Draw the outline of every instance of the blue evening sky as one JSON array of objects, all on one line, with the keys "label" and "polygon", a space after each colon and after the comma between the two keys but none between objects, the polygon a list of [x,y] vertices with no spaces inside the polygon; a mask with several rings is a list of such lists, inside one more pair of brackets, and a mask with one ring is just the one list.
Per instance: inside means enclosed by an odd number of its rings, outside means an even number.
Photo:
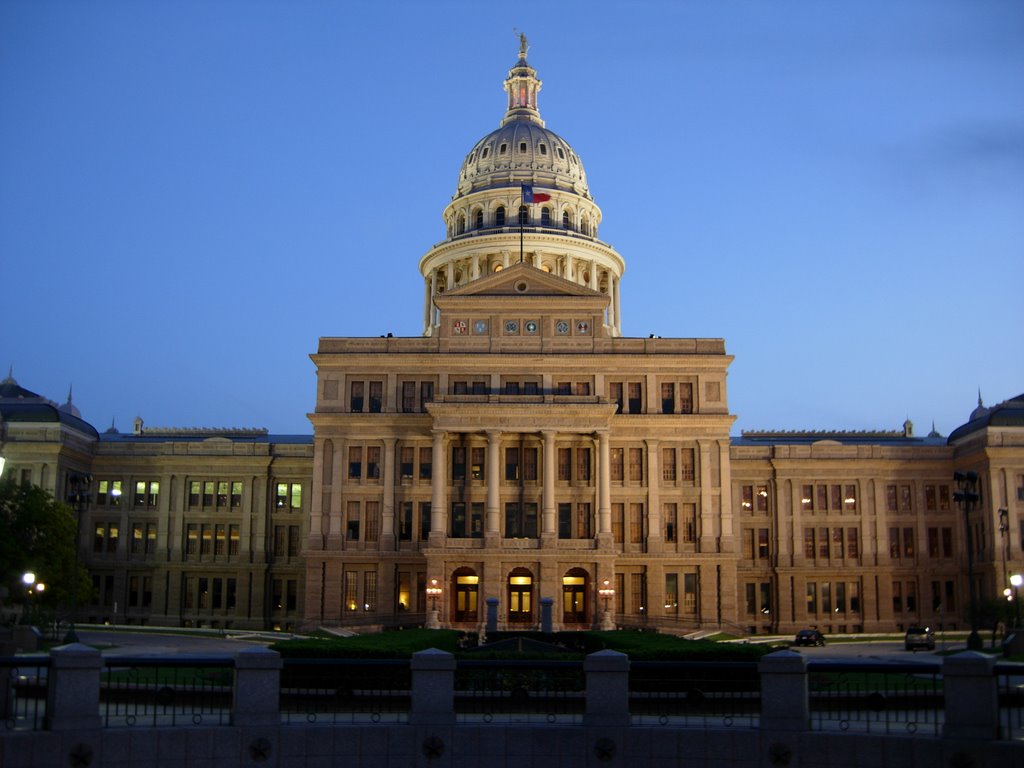
[{"label": "blue evening sky", "polygon": [[419,2],[0,0],[0,362],[22,385],[62,403],[71,384],[76,405],[93,425],[128,430],[137,414],[152,426],[265,426],[273,432],[309,432],[316,377],[310,358],[320,336],[419,335],[422,312],[418,259],[445,235],[441,216],[465,154],[504,114],[503,78],[517,57],[516,27],[526,32],[542,86],[541,116],[580,153],[604,219],[599,234],[627,259],[621,299],[625,335],[722,337],[733,356],[728,392],[736,428],[897,429],[908,415],[922,435],[934,423],[944,435],[966,419],[981,389],[987,405],[1024,392],[1024,4],[1016,0],[564,2],[555,3]]}]

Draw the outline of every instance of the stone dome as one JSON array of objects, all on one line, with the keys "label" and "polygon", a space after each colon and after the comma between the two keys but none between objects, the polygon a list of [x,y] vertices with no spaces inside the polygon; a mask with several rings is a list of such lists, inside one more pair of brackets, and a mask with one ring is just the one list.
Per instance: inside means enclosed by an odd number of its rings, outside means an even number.
[{"label": "stone dome", "polygon": [[536,76],[536,70],[526,61],[526,48],[524,39],[517,61],[510,70],[504,84],[508,97],[508,107],[499,127],[479,140],[466,155],[460,168],[457,192],[453,199],[473,192],[528,183],[545,189],[571,192],[589,199],[590,194],[582,161],[567,141],[546,127],[540,115],[536,100],[542,84]]}]

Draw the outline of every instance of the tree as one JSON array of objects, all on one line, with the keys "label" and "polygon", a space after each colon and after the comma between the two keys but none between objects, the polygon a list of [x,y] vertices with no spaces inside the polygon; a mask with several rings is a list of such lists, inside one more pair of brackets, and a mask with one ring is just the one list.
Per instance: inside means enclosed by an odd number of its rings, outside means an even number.
[{"label": "tree", "polygon": [[67,505],[54,499],[47,491],[28,483],[20,483],[10,477],[0,481],[0,587],[6,587],[9,603],[18,603],[27,597],[22,577],[25,572],[35,573],[37,581],[44,583],[47,589],[32,596],[33,607],[52,614],[59,607],[70,608],[74,578],[78,580],[78,597],[85,600],[91,591],[88,573],[78,562],[76,556],[76,543],[78,524],[76,513]]}]

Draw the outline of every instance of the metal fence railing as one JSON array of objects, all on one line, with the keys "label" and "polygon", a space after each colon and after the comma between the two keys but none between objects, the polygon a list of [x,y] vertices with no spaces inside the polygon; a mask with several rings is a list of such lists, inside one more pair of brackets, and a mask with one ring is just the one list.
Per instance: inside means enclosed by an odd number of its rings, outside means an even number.
[{"label": "metal fence railing", "polygon": [[759,669],[756,662],[671,662],[649,661],[630,664],[629,687],[631,722],[635,724],[655,724],[688,727],[729,727],[758,728],[761,702]]},{"label": "metal fence railing", "polygon": [[534,660],[459,660],[455,677],[454,705],[457,722],[474,722],[557,723],[582,723],[585,706],[585,679],[582,661]]},{"label": "metal fence railing", "polygon": [[127,657],[107,656],[104,660],[100,681],[100,715],[104,727],[211,725],[226,725],[231,723],[234,679],[234,660],[229,657]]},{"label": "metal fence railing", "polygon": [[1009,663],[1003,662],[996,665],[994,672],[997,684],[997,696],[999,711],[999,731],[1001,739],[1014,740],[1024,740],[1024,663]]},{"label": "metal fence railing", "polygon": [[941,664],[868,663],[852,660],[848,662],[811,661],[807,666],[812,730],[833,730],[889,734],[940,736],[944,719],[944,706]]},{"label": "metal fence railing", "polygon": [[50,665],[50,657],[36,656],[0,657],[0,714],[2,714],[4,729],[8,731],[34,731],[43,730],[46,706],[48,672]]},{"label": "metal fence railing", "polygon": [[281,674],[280,707],[282,722],[323,723],[388,723],[407,722],[411,699],[411,675],[409,659],[383,660],[349,659],[286,659]]}]

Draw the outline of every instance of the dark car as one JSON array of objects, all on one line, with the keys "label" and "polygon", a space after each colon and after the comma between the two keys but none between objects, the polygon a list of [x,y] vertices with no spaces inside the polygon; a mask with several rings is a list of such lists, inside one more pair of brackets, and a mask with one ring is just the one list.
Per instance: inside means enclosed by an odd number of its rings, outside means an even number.
[{"label": "dark car", "polygon": [[905,650],[910,651],[920,648],[931,650],[935,650],[935,642],[932,630],[928,627],[911,626],[906,632],[905,637]]},{"label": "dark car", "polygon": [[798,646],[824,646],[826,642],[824,637],[820,631],[813,629],[804,629],[797,632],[794,640],[793,645]]}]

